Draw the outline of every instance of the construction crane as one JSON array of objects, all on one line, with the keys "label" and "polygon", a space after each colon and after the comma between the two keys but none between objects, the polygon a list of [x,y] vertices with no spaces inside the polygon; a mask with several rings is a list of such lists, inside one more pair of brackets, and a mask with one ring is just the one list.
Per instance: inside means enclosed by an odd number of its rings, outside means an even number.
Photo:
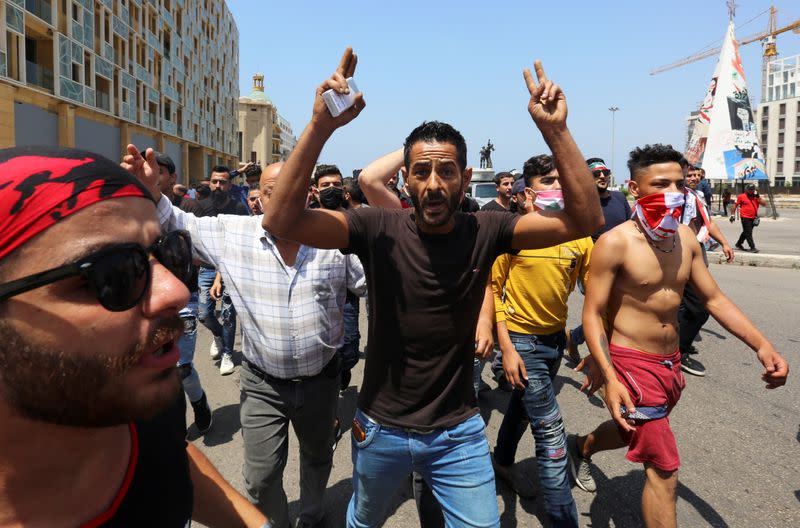
[{"label": "construction crane", "polygon": [[[763,52],[762,65],[761,100],[764,101],[766,90],[767,70],[769,62],[775,59],[778,54],[776,43],[776,36],[788,31],[792,31],[795,33],[800,33],[800,19],[794,21],[789,24],[779,28],[777,26],[777,9],[774,6],[770,7],[769,26],[766,31],[738,40],[739,46],[758,41],[762,41]],[[718,47],[716,48],[702,51],[670,64],[658,68],[650,72],[650,76],[680,67],[687,64],[713,56],[718,56],[722,48]]]}]

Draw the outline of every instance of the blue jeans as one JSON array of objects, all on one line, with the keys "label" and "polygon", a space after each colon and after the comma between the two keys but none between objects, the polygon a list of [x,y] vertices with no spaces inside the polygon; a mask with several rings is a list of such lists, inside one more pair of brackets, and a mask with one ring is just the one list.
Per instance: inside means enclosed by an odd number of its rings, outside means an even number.
[{"label": "blue jeans", "polygon": [[569,330],[571,339],[575,347],[576,347],[585,343],[585,337],[583,328],[582,324],[571,330]]},{"label": "blue jeans", "polygon": [[201,267],[198,275],[199,293],[199,308],[198,319],[214,336],[222,339],[222,354],[232,354],[235,340],[236,320],[236,312],[233,306],[231,299],[223,285],[221,304],[222,325],[216,317],[216,302],[210,295],[209,290],[213,283],[217,270]]},{"label": "blue jeans", "polygon": [[420,433],[378,424],[367,417],[361,410],[357,410],[355,417],[366,433],[363,441],[359,442],[352,436],[353,487],[354,492],[347,509],[347,528],[373,527],[381,525],[398,488],[407,482],[408,475],[413,471],[419,473],[431,488],[442,509],[447,527],[499,527],[499,518],[494,477],[482,417],[476,415],[452,427],[436,429],[429,433]]},{"label": "blue jeans", "polygon": [[498,434],[497,444],[494,452],[496,463],[507,467],[513,464],[518,444],[529,422],[534,437],[539,479],[544,496],[545,509],[553,526],[578,527],[576,504],[572,496],[568,472],[567,445],[563,421],[552,384],[561,362],[566,342],[564,332],[543,336],[531,335],[509,332],[512,343],[524,362],[528,377],[525,390],[514,390]]},{"label": "blue jeans", "polygon": [[360,342],[359,320],[360,306],[360,298],[348,291],[346,300],[343,311],[344,343],[338,352],[341,359],[341,368],[343,371],[352,369],[357,363],[359,358]]},{"label": "blue jeans", "polygon": [[179,316],[183,322],[184,326],[184,331],[179,339],[178,344],[180,355],[177,365],[179,369],[180,374],[184,391],[191,402],[196,402],[202,397],[203,391],[198,373],[194,367],[193,362],[197,333],[198,292],[193,292],[187,305],[179,311]]}]

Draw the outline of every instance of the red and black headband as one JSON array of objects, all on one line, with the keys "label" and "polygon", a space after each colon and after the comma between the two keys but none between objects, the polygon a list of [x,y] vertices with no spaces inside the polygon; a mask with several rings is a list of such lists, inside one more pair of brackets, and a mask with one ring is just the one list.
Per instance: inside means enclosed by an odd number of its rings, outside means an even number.
[{"label": "red and black headband", "polygon": [[83,150],[48,147],[20,147],[0,150],[0,260],[32,238],[66,217],[92,204],[108,199],[126,197],[139,197],[152,199],[148,190],[132,175],[117,164],[99,155]]}]

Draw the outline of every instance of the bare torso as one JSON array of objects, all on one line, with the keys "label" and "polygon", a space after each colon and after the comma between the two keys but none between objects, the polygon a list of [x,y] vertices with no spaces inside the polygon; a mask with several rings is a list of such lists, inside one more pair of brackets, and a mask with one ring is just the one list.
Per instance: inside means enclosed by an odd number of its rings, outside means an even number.
[{"label": "bare torso", "polygon": [[[654,354],[666,355],[674,353],[678,346],[678,331],[677,312],[685,286],[690,276],[693,253],[696,243],[691,230],[683,226],[676,237],[674,248],[669,252],[663,252],[652,246],[631,220],[608,232],[610,236],[620,237],[625,248],[610,294],[607,311],[608,320],[611,328],[609,343]],[[657,244],[667,251],[673,247],[668,240]]]}]

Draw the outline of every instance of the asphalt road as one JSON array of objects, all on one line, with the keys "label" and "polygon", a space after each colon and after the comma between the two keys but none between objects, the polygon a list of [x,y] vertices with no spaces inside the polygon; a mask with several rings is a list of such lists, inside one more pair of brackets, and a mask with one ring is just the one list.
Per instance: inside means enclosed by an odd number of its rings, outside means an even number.
[{"label": "asphalt road", "polygon": [[[678,495],[678,520],[680,526],[749,527],[800,527],[800,399],[796,390],[800,366],[798,348],[800,341],[800,272],[794,270],[712,265],[712,272],[724,290],[751,318],[795,368],[787,386],[774,392],[765,390],[760,379],[761,368],[752,352],[711,319],[701,333],[699,358],[709,370],[705,378],[687,376],[687,386],[671,418],[682,457]],[[187,417],[190,436],[237,489],[242,489],[242,444],[238,414],[238,372],[222,378],[207,355],[211,335],[203,328],[198,338],[196,364],[214,412],[214,429],[199,439],[190,408]],[[625,460],[623,450],[598,454],[594,458],[598,493],[590,494],[573,487],[582,526],[641,526],[640,494],[644,479],[642,468]],[[598,399],[591,400],[577,391],[582,376],[570,370],[565,362],[557,376],[558,396],[568,432],[585,434],[609,415]],[[344,527],[344,515],[352,489],[349,434],[345,435],[336,452],[325,500],[327,526]],[[542,526],[546,522],[540,499],[521,500],[501,482],[497,483],[497,497],[503,527]],[[494,390],[482,393],[480,400],[490,445],[494,445],[509,394]],[[385,527],[416,527],[419,523],[409,486],[402,486]],[[290,503],[290,515],[296,515],[299,495],[298,478],[298,447],[292,434],[289,459],[283,480]],[[340,399],[340,415],[344,424],[351,423],[357,387],[362,377],[363,360],[354,370],[351,386]],[[535,474],[532,436],[526,433],[518,452],[518,463]],[[570,325],[579,319],[582,297],[576,292],[570,302]],[[487,366],[483,377],[492,388],[496,387]],[[362,308],[362,335],[366,335],[366,319]]]},{"label": "asphalt road", "polygon": [[[800,230],[800,209],[778,208],[779,217],[775,220],[770,217],[763,216],[764,212],[760,211],[762,216],[760,225],[754,229],[753,237],[757,247],[762,253],[771,254],[800,255],[800,238],[798,234]],[[715,216],[714,219],[728,240],[732,247],[737,241],[742,231],[741,224],[738,220],[732,223],[725,217]],[[746,242],[743,247],[749,248]]]}]

